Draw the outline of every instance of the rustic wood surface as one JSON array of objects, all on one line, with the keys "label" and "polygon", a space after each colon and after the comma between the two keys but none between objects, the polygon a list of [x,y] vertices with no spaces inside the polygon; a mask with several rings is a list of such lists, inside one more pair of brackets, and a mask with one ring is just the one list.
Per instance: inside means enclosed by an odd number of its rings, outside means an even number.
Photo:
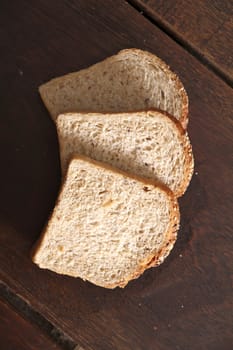
[{"label": "rustic wood surface", "polygon": [[[231,350],[233,340],[232,286],[233,178],[232,155],[233,123],[232,119],[233,93],[229,86],[173,40],[145,18],[129,4],[123,1],[87,1],[23,0],[19,2],[2,1],[0,15],[0,45],[1,51],[0,80],[1,112],[0,123],[0,160],[1,164],[0,181],[0,278],[5,286],[24,299],[32,309],[38,312],[85,350],[126,349],[144,350],[191,349]],[[82,281],[37,268],[30,260],[30,250],[52,210],[60,182],[58,147],[55,128],[38,95],[37,86],[53,77],[88,66],[128,46],[147,49],[164,59],[180,76],[187,90],[190,100],[190,116],[189,131],[196,162],[195,173],[187,193],[180,200],[182,220],[178,240],[171,254],[160,268],[150,269],[140,278],[132,282],[124,289],[106,290]]]},{"label": "rustic wood surface", "polygon": [[61,348],[53,342],[45,335],[41,332],[39,328],[33,325],[23,318],[4,301],[0,299],[0,348],[3,350],[34,350],[51,349],[57,350]]},{"label": "rustic wood surface", "polygon": [[157,24],[161,26],[185,45],[194,50],[198,55],[200,59],[204,58],[207,63],[218,72],[233,86],[233,0],[171,0],[167,1],[161,0],[130,0],[132,4],[136,5],[139,10],[143,11],[151,17]]}]

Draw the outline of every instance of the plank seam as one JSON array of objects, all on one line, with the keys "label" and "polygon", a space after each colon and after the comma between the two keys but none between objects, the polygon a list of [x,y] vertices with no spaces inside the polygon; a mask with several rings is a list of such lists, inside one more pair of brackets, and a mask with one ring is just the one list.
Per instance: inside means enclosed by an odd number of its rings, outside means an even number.
[{"label": "plank seam", "polygon": [[26,301],[17,294],[12,291],[9,287],[0,280],[0,296],[2,300],[4,300],[20,314],[25,320],[30,321],[30,323],[35,325],[44,333],[55,343],[59,346],[64,350],[72,350],[77,349],[77,345],[71,338],[64,334],[61,330],[57,328],[43,316],[38,312],[33,309]]},{"label": "plank seam", "polygon": [[221,69],[202,54],[200,50],[198,50],[195,46],[191,44],[186,40],[185,40],[177,33],[167,24],[162,21],[159,16],[153,17],[151,15],[144,6],[140,7],[136,0],[126,0],[126,2],[144,17],[154,25],[155,25],[166,34],[174,41],[180,46],[182,47],[193,56],[206,67],[225,82],[225,83],[231,87],[233,87],[233,79],[230,77]]}]

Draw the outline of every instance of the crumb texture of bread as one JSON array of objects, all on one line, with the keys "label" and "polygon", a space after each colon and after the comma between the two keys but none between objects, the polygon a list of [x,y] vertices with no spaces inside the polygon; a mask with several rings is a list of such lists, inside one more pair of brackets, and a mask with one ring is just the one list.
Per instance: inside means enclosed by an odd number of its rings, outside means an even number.
[{"label": "crumb texture of bread", "polygon": [[[161,263],[173,246],[176,238],[176,233],[179,223],[179,212],[177,202],[173,197],[171,193],[155,186],[150,182],[143,182],[139,179],[127,176],[123,173],[114,170],[100,163],[76,156],[70,163],[67,175],[56,206],[32,260],[42,268],[49,269],[58,273],[82,278],[102,287],[113,288],[126,285],[128,281],[139,276],[146,268]],[[163,252],[165,246],[170,248]]]},{"label": "crumb texture of bread", "polygon": [[87,156],[96,160],[105,162],[115,167],[133,174],[154,180],[166,185],[173,191],[176,196],[182,195],[186,189],[190,181],[193,171],[193,160],[191,147],[188,137],[181,127],[177,126],[176,122],[166,115],[157,111],[148,111],[146,112],[122,113],[118,114],[82,113],[60,115],[56,122],[59,141],[62,172],[64,176],[70,159],[75,154],[79,154]]},{"label": "crumb texture of bread", "polygon": [[39,91],[44,102],[53,119],[55,121],[58,115],[67,112],[125,112],[139,110],[148,110],[154,108],[165,111],[177,118],[186,129],[188,118],[188,98],[184,88],[180,80],[161,59],[151,53],[137,49],[126,49],[113,56],[86,69],[57,78],[53,79],[39,87]]}]

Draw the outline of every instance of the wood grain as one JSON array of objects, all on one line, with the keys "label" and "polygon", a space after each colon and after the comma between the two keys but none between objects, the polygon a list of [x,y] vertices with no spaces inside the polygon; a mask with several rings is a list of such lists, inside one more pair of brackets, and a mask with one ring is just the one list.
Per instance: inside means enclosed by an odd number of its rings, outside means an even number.
[{"label": "wood grain", "polygon": [[195,1],[189,0],[172,0],[168,1],[158,0],[133,0],[129,2],[137,6],[139,10],[143,11],[147,14],[174,37],[175,37],[185,46],[192,49],[192,52],[196,53],[200,59],[205,61],[208,64],[233,86],[233,2],[230,0],[199,0]]},{"label": "wood grain", "polygon": [[31,324],[23,318],[1,299],[0,300],[0,343],[1,349],[8,350],[42,350],[40,349],[47,350],[53,349],[55,350],[62,349],[48,338],[36,327]]},{"label": "wood grain", "polygon": [[[23,0],[19,2],[1,2],[0,21],[1,64],[0,69],[1,99],[0,110],[0,158],[2,170],[0,174],[0,277],[2,281],[57,327],[65,332],[80,346],[86,350],[129,349],[141,350],[148,349],[230,350],[233,341],[231,325],[233,324],[232,308],[232,238],[233,224],[232,219],[233,197],[232,141],[233,135],[232,108],[233,94],[231,88],[124,1],[83,1],[31,1]],[[82,281],[39,269],[30,261],[30,250],[52,210],[60,182],[58,147],[55,128],[38,95],[37,88],[41,83],[55,76],[80,69],[96,62],[126,47],[136,47],[149,50],[165,60],[180,76],[190,96],[190,119],[189,130],[196,162],[195,174],[186,195],[180,199],[182,219],[178,240],[172,253],[162,266],[148,271],[139,279],[130,283],[125,289],[106,290]]]}]

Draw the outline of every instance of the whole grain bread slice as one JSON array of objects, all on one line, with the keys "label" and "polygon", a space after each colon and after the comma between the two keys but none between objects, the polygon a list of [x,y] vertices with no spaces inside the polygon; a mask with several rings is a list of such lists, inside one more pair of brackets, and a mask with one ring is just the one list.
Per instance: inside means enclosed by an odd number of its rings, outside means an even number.
[{"label": "whole grain bread slice", "polygon": [[105,164],[82,157],[76,157],[71,160],[66,177],[55,208],[40,240],[34,252],[33,260],[39,267],[49,269],[58,273],[82,278],[100,286],[108,288],[123,287],[132,279],[137,278],[145,269],[161,264],[171,250],[175,242],[179,223],[179,211],[177,202],[170,190],[158,186],[151,181],[142,179],[117,170]]},{"label": "whole grain bread slice", "polygon": [[138,110],[147,110],[156,108],[167,112],[172,115],[180,121],[185,129],[188,122],[188,98],[183,85],[177,75],[170,70],[169,66],[156,56],[149,52],[137,49],[126,49],[113,56],[86,69],[57,78],[53,79],[39,87],[40,94],[44,102],[54,121],[58,115],[67,112],[126,112]]},{"label": "whole grain bread slice", "polygon": [[78,153],[109,164],[120,169],[164,184],[170,188],[176,196],[182,195],[186,189],[190,181],[193,171],[193,157],[190,142],[187,134],[176,119],[159,111],[138,112],[109,114],[93,113],[73,113],[60,115],[56,122],[60,148],[60,153],[62,172],[64,176],[71,156]]}]

